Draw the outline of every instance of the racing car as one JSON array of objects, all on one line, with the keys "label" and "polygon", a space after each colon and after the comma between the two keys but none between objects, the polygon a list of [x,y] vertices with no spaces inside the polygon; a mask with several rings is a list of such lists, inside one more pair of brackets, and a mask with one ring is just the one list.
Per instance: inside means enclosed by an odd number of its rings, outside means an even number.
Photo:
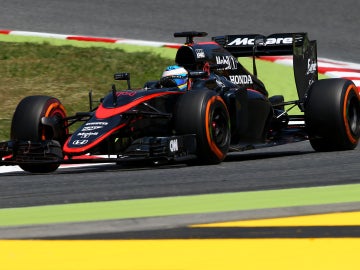
[{"label": "racing car", "polygon": [[[309,40],[307,33],[277,33],[267,36],[257,34],[216,36],[209,41],[195,42],[194,38],[206,37],[206,32],[189,31],[174,33],[175,37],[186,38],[185,44],[179,46],[175,59],[176,65],[186,70],[188,81],[184,91],[176,84],[177,76],[163,78],[159,80],[145,82],[142,89],[131,89],[130,74],[125,72],[114,74],[114,80],[128,82],[121,90],[114,83],[112,88],[93,109],[92,94],[89,94],[89,111],[68,116],[63,105],[57,98],[49,96],[28,96],[21,100],[13,115],[10,140],[0,143],[0,165],[19,165],[23,170],[34,173],[46,173],[55,171],[61,164],[89,162],[122,162],[144,160],[154,162],[183,162],[187,164],[216,164],[222,162],[230,152],[277,145],[308,140],[315,151],[333,151],[352,150],[357,146],[360,134],[360,99],[358,90],[351,80],[341,79],[318,79],[316,40]],[[269,96],[265,84],[257,77],[256,60],[259,56],[292,55],[294,75],[298,99],[285,101],[283,95]],[[238,61],[242,57],[253,57],[253,70],[249,71]],[[293,116],[288,112],[296,106],[302,112]],[[80,126],[73,132],[68,131],[75,122]]]}]

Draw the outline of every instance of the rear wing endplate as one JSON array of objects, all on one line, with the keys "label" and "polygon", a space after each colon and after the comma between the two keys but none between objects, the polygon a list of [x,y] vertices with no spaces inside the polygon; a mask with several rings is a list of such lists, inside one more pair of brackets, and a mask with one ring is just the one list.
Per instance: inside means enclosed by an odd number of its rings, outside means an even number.
[{"label": "rear wing endplate", "polygon": [[293,64],[294,74],[299,100],[301,101],[305,98],[307,91],[312,83],[318,79],[317,53],[316,42],[315,40],[311,41],[308,38],[307,33],[278,33],[267,36],[257,34],[243,35],[230,35],[213,37],[212,40],[216,42],[222,46],[234,56],[238,57],[253,56],[251,57],[268,56],[280,56],[293,55]]}]

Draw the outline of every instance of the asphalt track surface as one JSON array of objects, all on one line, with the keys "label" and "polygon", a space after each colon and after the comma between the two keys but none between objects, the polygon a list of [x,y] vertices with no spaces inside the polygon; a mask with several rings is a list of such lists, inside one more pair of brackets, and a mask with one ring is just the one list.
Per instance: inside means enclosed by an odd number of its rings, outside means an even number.
[{"label": "asphalt track surface", "polygon": [[13,172],[1,174],[0,189],[0,208],[34,206],[39,205],[56,204],[146,198],[199,194],[278,189],[360,183],[358,174],[360,170],[359,157],[359,148],[353,151],[326,153],[315,153],[307,141],[293,144],[230,154],[224,162],[218,165],[208,166],[188,166],[183,164],[156,166],[143,166],[139,164],[132,166],[118,166],[114,164],[104,165],[96,165],[89,167],[61,169],[50,175],[46,174],[31,174],[24,172]]},{"label": "asphalt track surface", "polygon": [[276,0],[237,1],[233,0],[212,0],[202,1],[186,0],[178,1],[156,0],[149,1],[143,0],[60,0],[34,0],[30,1],[18,0],[0,0],[0,25],[2,29],[70,34],[112,37],[117,37],[155,41],[180,42],[171,35],[175,32],[193,30],[208,32],[210,37],[218,35],[256,33],[265,35],[277,32],[308,32],[311,39],[317,39],[319,56],[334,59],[360,63],[360,37],[358,27],[360,2],[356,0],[345,0],[340,2],[335,0],[288,0],[284,1]]},{"label": "asphalt track surface", "polygon": [[[173,32],[187,30],[207,31],[210,36],[226,34],[253,33],[269,34],[277,32],[309,32],[310,38],[318,40],[318,56],[360,63],[359,9],[360,3],[356,0],[348,0],[341,3],[333,0],[307,1],[233,1],[229,0],[217,1],[178,1],[112,1],[108,0],[100,1],[72,1],[68,0],[56,1],[37,0],[29,1],[14,0],[10,1],[0,0],[0,28],[3,29],[126,38],[172,42],[180,42],[171,37]],[[22,172],[5,173],[0,176],[0,208],[5,208],[40,205],[155,197],[257,190],[276,189],[356,183],[360,183],[360,149],[346,152],[317,153],[312,150],[308,141],[289,145],[232,154],[221,164],[214,166],[190,166],[180,165],[149,167],[141,165],[136,167],[109,165],[96,166],[83,168],[71,168],[60,170],[51,175],[33,175]]]}]

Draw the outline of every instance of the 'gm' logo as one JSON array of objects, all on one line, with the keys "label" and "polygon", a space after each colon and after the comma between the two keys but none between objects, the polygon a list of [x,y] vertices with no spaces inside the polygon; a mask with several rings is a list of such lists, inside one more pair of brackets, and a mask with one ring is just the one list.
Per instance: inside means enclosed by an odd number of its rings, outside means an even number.
[{"label": "'gm' logo", "polygon": [[178,143],[177,139],[172,139],[174,140],[170,140],[169,145],[170,150],[171,152],[175,152],[178,151]]}]

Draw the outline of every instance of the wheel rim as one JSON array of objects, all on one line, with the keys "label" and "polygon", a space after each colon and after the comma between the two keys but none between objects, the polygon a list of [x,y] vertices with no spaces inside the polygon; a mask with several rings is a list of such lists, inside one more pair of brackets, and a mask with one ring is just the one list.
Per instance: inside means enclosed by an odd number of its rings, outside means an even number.
[{"label": "wheel rim", "polygon": [[215,110],[212,116],[211,123],[211,133],[212,139],[219,148],[221,148],[226,147],[228,143],[229,133],[229,128],[227,119],[228,119],[226,114],[223,110],[219,109],[218,109],[216,110]]},{"label": "wheel rim", "polygon": [[347,119],[346,119],[351,132],[353,135],[358,136],[360,132],[360,117],[359,119],[360,111],[360,106],[357,98],[355,97],[354,97],[348,100],[347,108],[347,111],[346,116],[347,114]]},{"label": "wheel rim", "polygon": [[[55,103],[50,106],[49,107],[45,113],[44,117],[49,117],[54,118],[57,123],[61,123],[62,119],[66,118],[66,113],[64,107],[61,105],[63,104]],[[54,139],[53,137],[54,135],[52,130],[45,126],[41,126],[41,139],[44,140],[50,139]],[[67,133],[68,133],[68,129],[67,128],[64,130],[65,134],[61,134],[65,137],[63,138],[54,138],[57,139],[63,139],[65,138]]]}]

